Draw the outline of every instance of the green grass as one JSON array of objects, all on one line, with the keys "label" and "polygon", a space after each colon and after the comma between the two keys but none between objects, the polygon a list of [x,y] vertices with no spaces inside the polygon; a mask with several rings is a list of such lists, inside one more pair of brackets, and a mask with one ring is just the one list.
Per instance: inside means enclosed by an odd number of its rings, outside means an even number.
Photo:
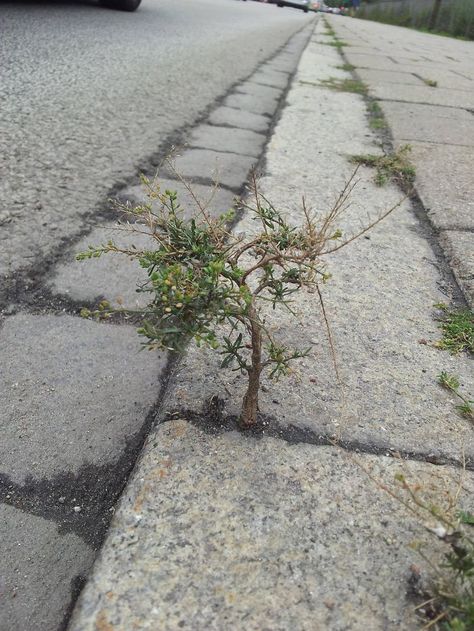
[{"label": "green grass", "polygon": [[336,66],[337,69],[340,69],[344,71],[351,72],[355,70],[356,68],[357,67],[353,65],[348,63],[347,63],[340,65]]},{"label": "green grass", "polygon": [[411,148],[409,145],[404,145],[398,151],[380,156],[369,154],[355,155],[350,157],[351,162],[374,168],[376,172],[374,179],[377,186],[383,186],[390,181],[396,181],[406,189],[410,188],[415,178],[416,174],[414,165],[410,162],[409,155]]},{"label": "green grass", "polygon": [[331,89],[338,91],[355,93],[363,95],[367,95],[368,89],[366,85],[362,82],[358,80],[350,78],[343,79],[339,79],[332,77],[328,78],[330,79],[322,80],[320,84]]},{"label": "green grass", "polygon": [[420,77],[421,79],[427,86],[432,87],[438,87],[438,82],[435,80],[430,79],[422,77]]},{"label": "green grass", "polygon": [[456,407],[456,409],[460,415],[474,422],[474,402],[462,393],[459,391],[460,383],[457,376],[450,374],[443,370],[438,377],[438,383],[443,387],[457,396],[460,402]]},{"label": "green grass", "polygon": [[340,49],[349,45],[348,43],[341,40],[335,39],[334,41],[328,42],[321,42],[325,45],[332,46],[337,48]]},{"label": "green grass", "polygon": [[387,130],[388,126],[382,110],[378,102],[373,100],[368,103],[367,107],[369,115],[369,126],[374,130]]},{"label": "green grass", "polygon": [[446,304],[440,303],[435,306],[442,312],[439,328],[442,330],[443,335],[441,340],[436,343],[437,347],[444,350],[448,350],[451,354],[458,354],[462,352],[468,352],[474,355],[474,312],[468,309],[452,310],[448,308]]}]

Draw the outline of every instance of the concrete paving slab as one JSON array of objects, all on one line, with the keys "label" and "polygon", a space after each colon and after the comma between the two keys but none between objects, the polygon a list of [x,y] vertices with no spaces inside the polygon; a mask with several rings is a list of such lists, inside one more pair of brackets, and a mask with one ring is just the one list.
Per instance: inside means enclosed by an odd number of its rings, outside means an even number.
[{"label": "concrete paving slab", "polygon": [[194,129],[189,140],[189,145],[193,147],[209,149],[221,152],[227,151],[233,153],[249,156],[256,158],[260,156],[266,139],[265,135],[249,130],[214,126],[203,124]]},{"label": "concrete paving slab", "polygon": [[[197,198],[200,204],[204,206],[212,216],[216,217],[233,207],[235,203],[236,197],[233,193],[225,189],[217,187],[213,185],[206,185],[195,183],[192,186],[192,195],[189,190],[188,187],[177,179],[171,179],[162,177],[158,173],[157,180],[162,191],[171,190],[177,192],[179,201],[184,212],[184,216],[189,217],[196,211],[196,202],[193,195]],[[148,200],[142,185],[139,184],[127,187],[120,192],[120,198],[125,201],[129,200],[132,203],[136,204]],[[226,128],[226,129],[232,136],[232,129]],[[236,130],[243,131],[243,138],[245,138],[246,130]],[[259,133],[256,138],[260,138]]]},{"label": "concrete paving slab", "polygon": [[444,231],[441,235],[441,242],[452,267],[456,277],[462,289],[471,308],[474,309],[474,233],[471,231]]},{"label": "concrete paving slab", "polygon": [[[240,155],[231,153],[225,153],[204,149],[190,149],[185,151],[175,159],[174,163],[176,171],[184,178],[192,183],[205,179],[209,179],[209,181],[215,181],[220,185],[228,188],[237,193],[239,192],[249,173],[256,161],[253,157]],[[172,175],[165,166],[162,171],[164,175]]]},{"label": "concrete paving slab", "polygon": [[378,56],[373,55],[354,53],[350,52],[350,47],[347,47],[344,52],[348,62],[358,67],[367,68],[377,70],[399,71],[399,66],[393,61],[389,57],[377,55]]},{"label": "concrete paving slab", "polygon": [[[147,279],[146,270],[140,268],[136,260],[128,259],[124,256],[106,255],[86,261],[79,262],[75,260],[75,254],[87,250],[90,245],[98,246],[111,240],[121,247],[129,248],[133,245],[140,249],[154,247],[153,239],[137,232],[132,232],[113,222],[95,229],[74,246],[67,260],[56,266],[47,286],[53,293],[65,296],[80,304],[82,302],[86,304],[96,303],[105,298],[116,308],[143,308],[150,300],[150,294],[136,291]],[[192,189],[199,202],[213,216],[217,216],[234,207],[236,198],[233,193],[227,190],[193,183]],[[176,180],[159,179],[161,190],[167,189],[176,191],[185,216],[195,215],[198,210],[196,202],[184,184]],[[135,203],[147,201],[144,188],[138,185],[122,191],[120,197]],[[243,130],[225,129],[232,136],[234,131],[242,133],[240,142],[249,141],[251,132]],[[258,140],[265,138],[261,135],[255,134]],[[140,232],[140,225],[136,223],[135,228]],[[210,125],[207,130],[214,130]]]},{"label": "concrete paving slab", "polygon": [[234,127],[252,130],[256,132],[265,133],[270,127],[270,121],[269,117],[225,106],[220,106],[211,113],[208,120],[211,124],[218,125],[225,125],[229,127]]},{"label": "concrete paving slab", "polygon": [[[455,90],[438,87],[407,85],[396,85],[389,83],[375,83],[370,87],[370,91],[373,96],[382,100],[390,100],[403,101],[409,103],[419,103],[444,106],[448,107],[470,109],[474,109],[474,91],[459,90]],[[431,75],[427,75],[426,78],[431,80]],[[420,76],[424,76],[422,72]]]},{"label": "concrete paving slab", "polygon": [[[48,282],[48,286],[54,294],[64,295],[80,304],[88,305],[99,302],[104,298],[109,301],[114,308],[123,308],[132,309],[143,308],[149,301],[149,294],[137,292],[138,288],[144,284],[148,278],[146,271],[139,266],[137,261],[125,257],[108,254],[86,261],[75,261],[75,253],[86,251],[89,246],[99,246],[111,240],[118,246],[124,248],[130,248],[133,244],[138,249],[145,249],[153,247],[153,239],[137,232],[132,235],[128,230],[113,223],[104,226],[96,228],[76,245],[68,260],[56,266],[54,274]],[[135,230],[140,230],[140,224],[134,224]]]},{"label": "concrete paving slab", "polygon": [[22,484],[26,481],[48,479],[66,473],[76,473],[86,465],[105,466],[118,460],[129,441],[139,432],[151,408],[157,400],[160,377],[165,365],[165,356],[158,354],[140,353],[140,343],[134,327],[100,324],[75,317],[19,314],[5,319],[0,332],[0,356],[10,358],[3,366],[0,375],[0,390],[3,394],[3,403],[0,409],[0,424],[2,439],[0,446],[1,473],[17,484]]},{"label": "concrete paving slab", "polygon": [[270,86],[260,85],[254,82],[246,81],[246,82],[236,87],[236,93],[240,93],[247,94],[254,96],[257,98],[268,99],[266,98],[278,100],[281,96],[283,91],[284,86],[278,88]]},{"label": "concrete paving slab", "polygon": [[[111,532],[73,616],[70,631],[95,631],[100,628],[127,631],[134,628],[170,631],[181,628],[214,630],[235,629],[287,631],[393,629],[414,630],[419,627],[413,604],[407,597],[409,569],[414,557],[407,544],[415,538],[427,538],[423,530],[402,507],[370,481],[361,466],[387,485],[393,485],[395,472],[408,470],[421,484],[457,475],[449,469],[418,463],[403,466],[393,458],[357,457],[358,464],[337,448],[291,443],[264,436],[258,439],[235,432],[207,433],[180,419],[160,425],[150,439],[144,455],[115,516]],[[467,488],[472,489],[472,476],[467,475]]]},{"label": "concrete paving slab", "polygon": [[263,64],[249,79],[249,82],[254,82],[258,84],[284,89],[287,85],[289,80],[288,74],[269,68],[267,64]]},{"label": "concrete paving slab", "polygon": [[416,188],[425,208],[433,223],[439,229],[451,229],[462,228],[474,230],[474,183],[473,178],[474,148],[416,142],[412,143],[411,158],[416,166]]},{"label": "concrete paving slab", "polygon": [[[67,604],[71,599],[72,593],[77,591],[93,563],[95,552],[77,536],[71,533],[60,535],[55,523],[23,512],[5,504],[0,504],[0,538],[2,542],[2,559],[0,563],[0,628],[4,631],[48,631],[59,628],[67,612]],[[36,544],[33,549],[32,540]]]},{"label": "concrete paving slab", "polygon": [[272,116],[276,110],[278,102],[278,99],[272,96],[263,98],[257,97],[251,94],[244,94],[235,92],[227,97],[224,101],[225,106],[247,111],[258,114]]},{"label": "concrete paving slab", "polygon": [[409,142],[414,141],[464,146],[470,147],[474,146],[474,117],[469,112],[455,108],[441,107],[410,103],[401,103],[385,101],[380,104],[395,139],[399,142],[405,141]]},{"label": "concrete paving slab", "polygon": [[423,85],[423,81],[412,73],[405,72],[389,71],[374,70],[362,68],[358,68],[357,73],[361,80],[369,84],[378,85],[388,83],[388,84]]}]

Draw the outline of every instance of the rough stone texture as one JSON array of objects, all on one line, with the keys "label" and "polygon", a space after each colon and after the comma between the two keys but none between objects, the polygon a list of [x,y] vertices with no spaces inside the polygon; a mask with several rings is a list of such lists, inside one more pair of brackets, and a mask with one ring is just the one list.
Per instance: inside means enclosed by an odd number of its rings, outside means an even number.
[{"label": "rough stone texture", "polygon": [[[460,458],[464,447],[470,465],[474,447],[471,424],[457,416],[452,398],[435,383],[441,369],[458,373],[468,392],[474,388],[472,369],[467,359],[442,353],[426,343],[440,335],[429,308],[451,291],[446,265],[436,257],[430,243],[431,234],[419,224],[408,201],[367,235],[328,260],[335,277],[323,290],[344,388],[337,385],[316,295],[301,293],[292,305],[298,315],[268,309],[266,325],[287,344],[304,348],[313,343],[313,350],[277,387],[265,380],[260,403],[266,420],[259,435],[231,431],[244,383],[237,373],[219,369],[220,356],[191,347],[175,374],[159,419],[180,408],[174,417],[154,429],[118,509],[110,534],[74,615],[70,631],[94,631],[101,627],[127,631],[135,625],[145,629],[230,629],[315,630],[417,629],[413,603],[406,598],[408,569],[414,559],[405,544],[421,534],[408,515],[362,472],[369,469],[374,479],[390,485],[401,464],[410,478],[428,486],[435,478],[438,484],[460,473],[446,467],[370,455],[354,455],[353,451],[417,451],[416,458]],[[346,154],[374,149],[374,136],[368,129],[363,98],[301,83],[298,73],[266,154],[267,171],[260,190],[295,222],[301,220],[301,193],[314,211],[325,212],[352,171]],[[341,225],[346,236],[401,198],[396,187],[376,188],[371,170],[359,169],[359,183]],[[225,399],[222,417],[205,415],[205,399],[213,393]],[[256,225],[247,214],[235,230],[251,234]],[[314,51],[311,44],[300,63],[306,74],[309,70],[308,57]],[[318,125],[301,125],[310,110]],[[473,484],[471,472],[466,474],[467,498]],[[338,440],[345,441],[346,452],[337,447]],[[315,446],[331,439],[335,446]],[[300,425],[299,435],[289,424]]]},{"label": "rough stone texture", "polygon": [[224,106],[220,106],[211,113],[209,117],[209,122],[215,125],[224,125],[241,128],[263,133],[268,130],[271,121],[269,117]]},{"label": "rough stone texture", "polygon": [[0,390],[3,394],[0,415],[1,442],[0,449],[1,472],[19,484],[29,477],[33,479],[51,478],[64,472],[77,472],[81,466],[93,464],[98,466],[113,463],[121,454],[129,438],[140,430],[147,414],[157,399],[161,372],[166,358],[157,354],[139,353],[140,343],[134,327],[100,324],[69,316],[40,316],[19,314],[5,320],[0,331],[0,355],[10,361],[4,363],[0,376]]},{"label": "rough stone texture", "polygon": [[2,558],[6,561],[0,570],[0,628],[4,631],[51,631],[58,628],[63,620],[72,596],[72,590],[80,587],[80,580],[86,576],[94,560],[95,552],[77,536],[71,533],[60,535],[56,526],[53,522],[25,513],[5,504],[0,504],[0,539],[2,543]]},{"label": "rough stone texture", "polygon": [[9,212],[10,220],[0,228],[0,275],[14,275],[19,268],[36,269],[36,257],[48,259],[57,242],[83,230],[86,215],[102,204],[118,180],[131,177],[144,157],[153,154],[177,130],[196,121],[210,105],[255,71],[259,65],[278,53],[292,35],[296,34],[294,45],[284,48],[295,52],[291,60],[286,53],[280,63],[276,58],[268,68],[280,66],[292,72],[308,33],[300,30],[312,21],[298,11],[280,11],[259,3],[185,0],[161,0],[141,7],[131,20],[121,13],[93,9],[92,21],[90,5],[46,5],[38,3],[27,13],[21,5],[12,2],[2,13],[2,154],[0,158],[0,213]]},{"label": "rough stone texture", "polygon": [[[419,103],[450,107],[470,109],[474,109],[474,91],[456,90],[438,87],[432,87],[424,85],[416,86],[407,82],[408,85],[393,84],[385,83],[375,83],[370,91],[374,97],[384,100],[392,100],[401,101],[409,103]],[[430,75],[425,78],[431,79]]]},{"label": "rough stone texture", "polygon": [[391,84],[414,85],[418,86],[423,85],[423,81],[412,73],[392,71],[391,72],[361,68],[357,68],[357,75],[365,82],[377,85],[388,83]]},{"label": "rough stone texture", "polygon": [[248,80],[257,84],[283,89],[287,86],[289,78],[287,73],[283,73],[269,68],[267,64],[263,64]]},{"label": "rough stone texture", "polygon": [[286,85],[279,88],[269,86],[261,85],[252,81],[247,81],[242,84],[236,87],[236,92],[251,95],[259,99],[269,100],[270,102],[274,100],[278,100],[282,95],[283,89]]},{"label": "rough stone texture", "polygon": [[471,309],[474,309],[474,233],[467,231],[463,232],[459,231],[444,231],[441,236],[441,242],[459,283],[464,292]]},{"label": "rough stone texture", "polygon": [[276,109],[279,100],[273,96],[259,97],[252,94],[247,94],[236,92],[227,97],[224,101],[225,106],[243,110],[258,114],[272,116]]},{"label": "rough stone texture", "polygon": [[382,101],[381,106],[390,127],[396,140],[400,142],[405,141],[409,142],[414,141],[465,146],[474,146],[474,117],[466,111],[453,108],[437,107],[429,105],[400,103],[389,101]]},{"label": "rough stone texture", "polygon": [[[407,543],[427,536],[404,509],[369,480],[363,468],[369,470],[374,478],[392,486],[395,473],[401,470],[421,483],[438,482],[456,474],[448,469],[419,464],[403,467],[394,458],[351,457],[335,448],[294,445],[263,436],[260,440],[234,432],[210,436],[181,419],[159,426],[148,444],[146,453],[115,516],[110,536],[81,597],[69,631],[95,631],[100,628],[127,631],[134,628],[169,631],[177,629],[271,629],[276,631],[321,629],[361,631],[368,629],[418,629],[413,602],[407,598],[409,568],[414,558]],[[468,474],[465,487],[472,488],[472,477]]]},{"label": "rough stone texture", "polygon": [[[140,267],[138,261],[116,254],[106,254],[101,257],[79,262],[74,259],[75,254],[71,253],[71,257],[55,268],[55,272],[48,284],[53,293],[66,296],[77,302],[96,303],[105,298],[116,308],[124,307],[128,309],[143,308],[149,301],[149,293],[137,293],[137,288],[145,283],[147,279],[147,271]],[[86,251],[90,245],[98,246],[112,240],[118,247],[129,248],[134,244],[138,250],[153,247],[153,241],[150,237],[137,233],[125,232],[123,228],[115,224],[109,224],[108,226],[97,228],[79,242],[74,249],[75,253]],[[140,224],[133,224],[136,230],[140,229]]]},{"label": "rough stone texture", "polygon": [[256,158],[260,156],[265,140],[265,136],[249,130],[234,128],[221,127],[203,124],[193,130],[190,138],[189,145],[196,147],[210,149],[221,152],[227,151],[233,153],[255,157]]},{"label": "rough stone texture", "polygon": [[412,144],[411,158],[416,165],[416,188],[428,214],[436,227],[440,229],[466,228],[474,230],[474,206],[473,183],[474,148],[416,142]]},{"label": "rough stone texture", "polygon": [[[192,183],[195,180],[204,180],[215,181],[221,186],[225,186],[236,192],[240,190],[256,160],[249,156],[227,153],[222,153],[205,149],[190,149],[185,151],[175,159],[175,169],[184,178]],[[167,175],[167,168],[165,167],[162,172]]]},{"label": "rough stone texture", "polygon": [[[170,179],[158,176],[157,181],[162,191],[170,190],[178,193],[178,200],[182,208],[185,217],[190,217],[195,214],[197,210],[195,196],[198,201],[212,216],[216,217],[232,208],[238,198],[231,191],[211,185],[205,185],[193,183],[192,186],[188,183],[185,184],[177,179]],[[120,197],[124,200],[135,204],[145,201],[150,201],[141,185],[137,185],[128,187],[122,190]]]}]

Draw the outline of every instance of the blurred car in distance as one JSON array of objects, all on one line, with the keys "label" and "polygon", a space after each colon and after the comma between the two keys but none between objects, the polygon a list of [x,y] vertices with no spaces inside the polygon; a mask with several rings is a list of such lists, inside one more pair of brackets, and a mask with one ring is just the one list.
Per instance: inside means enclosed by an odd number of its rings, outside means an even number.
[{"label": "blurred car in distance", "polygon": [[130,12],[135,11],[139,6],[142,0],[100,0],[100,4],[105,7],[112,9],[126,11]]},{"label": "blurred car in distance", "polygon": [[307,13],[310,7],[310,0],[277,0],[276,3],[278,7],[289,7],[301,9]]}]

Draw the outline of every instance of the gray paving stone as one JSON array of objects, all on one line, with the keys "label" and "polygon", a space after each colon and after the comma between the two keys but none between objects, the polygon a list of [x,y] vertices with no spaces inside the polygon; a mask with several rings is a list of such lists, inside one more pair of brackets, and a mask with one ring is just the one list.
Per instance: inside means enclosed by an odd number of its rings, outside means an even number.
[{"label": "gray paving stone", "polygon": [[459,283],[471,308],[474,309],[474,232],[444,231],[441,235],[441,242]]},{"label": "gray paving stone", "polygon": [[350,47],[344,49],[345,55],[349,62],[357,67],[366,68],[377,70],[399,71],[399,68],[396,63],[387,57],[379,55],[373,55],[354,53],[351,52]]},{"label": "gray paving stone", "polygon": [[[390,100],[403,101],[409,103],[420,103],[450,107],[457,108],[474,109],[474,91],[460,90],[455,90],[438,87],[435,88],[427,86],[403,85],[377,82],[370,86],[370,93],[377,98],[384,100]],[[426,77],[430,79],[431,75]]]},{"label": "gray paving stone", "polygon": [[224,101],[225,106],[247,111],[258,114],[272,116],[276,109],[279,101],[274,97],[261,97],[250,94],[244,94],[235,92],[227,97]]},{"label": "gray paving stone", "polygon": [[282,88],[277,88],[269,86],[261,85],[251,81],[246,81],[246,82],[236,87],[236,92],[239,93],[248,94],[256,97],[257,98],[277,100],[281,97],[283,90]]},{"label": "gray paving stone", "polygon": [[361,80],[369,84],[379,85],[387,83],[390,84],[396,84],[423,85],[423,81],[412,73],[392,71],[375,70],[362,68],[357,69],[357,73]]},{"label": "gray paving stone", "polygon": [[448,145],[437,145],[416,142],[412,144],[411,158],[416,167],[416,188],[427,211],[435,226],[439,229],[465,228],[474,230],[474,182],[473,178],[474,148]]},{"label": "gray paving stone", "polygon": [[224,125],[252,130],[256,132],[264,133],[269,129],[271,121],[269,117],[228,107],[222,106],[213,111],[209,117],[209,123],[217,125]]},{"label": "gray paving stone", "polygon": [[54,522],[23,512],[5,504],[0,504],[0,539],[2,543],[2,554],[0,564],[0,628],[4,631],[51,631],[60,627],[67,611],[67,606],[72,596],[72,590],[77,587],[77,580],[86,576],[94,560],[95,552],[77,536],[71,533],[60,535]]},{"label": "gray paving stone", "polygon": [[266,139],[264,135],[248,130],[236,128],[219,127],[210,125],[202,124],[192,132],[189,142],[191,146],[219,151],[226,151],[238,154],[250,156],[257,158],[261,155],[264,143]]},{"label": "gray paving stone", "polygon": [[442,107],[410,103],[400,103],[385,101],[380,103],[396,141],[414,141],[474,147],[474,117],[467,111],[454,108]]},{"label": "gray paving stone", "polygon": [[[407,511],[370,481],[362,468],[370,470],[373,477],[393,487],[396,471],[424,484],[447,481],[454,471],[425,464],[400,464],[396,459],[361,456],[355,461],[336,448],[295,445],[263,436],[260,440],[234,432],[210,435],[180,419],[159,426],[148,442],[146,451],[119,507],[107,541],[73,616],[70,631],[95,631],[101,628],[128,631],[140,620],[144,628],[172,631],[181,628],[214,630],[233,629],[288,631],[393,629],[414,630],[420,627],[413,608],[406,599],[410,566],[415,558],[407,545],[412,539],[426,540],[426,532]],[[471,474],[467,474],[466,489],[474,488]],[[440,554],[435,544],[433,554]]]},{"label": "gray paving stone", "polygon": [[[128,259],[124,256],[110,254],[82,262],[75,261],[74,254],[88,249],[89,245],[99,245],[112,240],[119,246],[129,248],[134,245],[139,249],[154,248],[153,239],[139,233],[126,231],[115,224],[111,223],[105,226],[98,227],[76,244],[68,260],[56,266],[48,284],[53,293],[67,296],[77,302],[90,303],[105,298],[116,308],[124,307],[128,309],[142,308],[150,302],[150,294],[137,291],[138,286],[144,283],[147,278],[146,270],[141,268],[136,260]],[[200,203],[213,216],[217,216],[234,207],[235,197],[231,191],[193,183],[192,190]],[[171,189],[178,192],[178,200],[183,208],[185,218],[199,213],[196,202],[187,188],[179,181],[159,178],[161,190]],[[121,197],[135,203],[147,201],[143,187],[138,185],[122,191]],[[225,129],[226,132],[241,131],[247,137],[251,132],[241,130]],[[255,134],[259,139],[264,137]],[[139,223],[135,227],[140,230]]]},{"label": "gray paving stone", "polygon": [[10,358],[0,372],[0,392],[4,393],[0,414],[0,455],[1,471],[17,483],[23,483],[26,478],[34,479],[51,478],[65,472],[75,473],[84,465],[106,465],[117,461],[130,438],[140,430],[147,414],[157,399],[161,373],[166,362],[163,355],[140,352],[140,343],[134,326],[117,326],[93,322],[70,316],[29,315],[19,314],[5,319],[0,332],[0,356]]},{"label": "gray paving stone", "polygon": [[[185,151],[175,159],[175,169],[184,178],[192,183],[196,180],[209,179],[209,181],[216,181],[219,185],[227,187],[235,191],[239,191],[247,179],[248,174],[257,160],[249,156],[227,153],[222,153],[215,151],[204,149],[190,149]],[[166,175],[167,171],[166,166],[163,170],[163,174]]]},{"label": "gray paving stone", "polygon": [[267,85],[272,87],[284,89],[287,85],[289,80],[288,74],[273,70],[266,65],[263,65],[250,77],[249,82],[254,82],[258,84]]},{"label": "gray paving stone", "polygon": [[[147,281],[147,271],[141,268],[136,260],[128,259],[124,256],[108,254],[86,261],[76,261],[72,252],[70,259],[56,267],[48,283],[53,293],[66,296],[77,302],[87,304],[96,303],[105,298],[116,308],[124,307],[128,309],[143,308],[149,301],[149,294],[137,292],[138,287]],[[111,223],[95,229],[75,245],[75,253],[86,251],[90,245],[99,246],[111,240],[121,248],[130,248],[133,244],[139,250],[153,247],[153,239],[138,233],[132,234],[115,224]],[[136,230],[140,229],[139,223],[135,225]]]}]

